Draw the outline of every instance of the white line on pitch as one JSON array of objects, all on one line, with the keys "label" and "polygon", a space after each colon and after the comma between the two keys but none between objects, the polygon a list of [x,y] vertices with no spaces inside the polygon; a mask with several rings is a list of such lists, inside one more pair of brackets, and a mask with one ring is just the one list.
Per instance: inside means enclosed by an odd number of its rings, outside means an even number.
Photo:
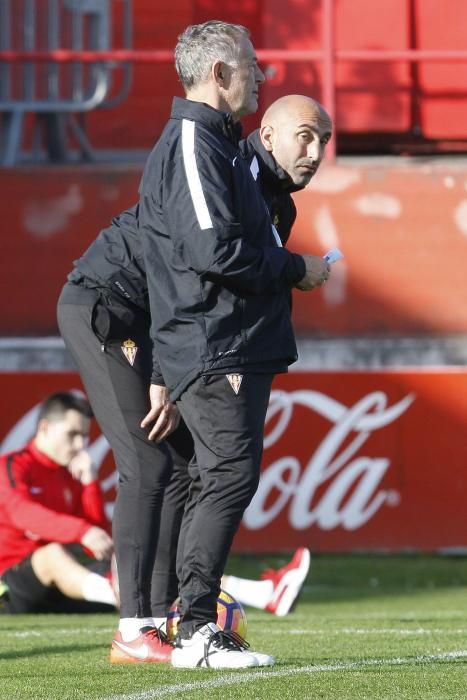
[{"label": "white line on pitch", "polygon": [[[271,636],[279,636],[283,637],[287,635],[319,636],[360,635],[389,635],[413,636],[422,635],[467,635],[467,628],[425,628],[421,627],[415,628],[359,628],[347,627],[349,628],[319,629],[321,628],[305,629],[294,628],[289,630],[271,630],[267,632]],[[96,629],[82,628],[43,630],[4,631],[1,635],[5,638],[25,638],[32,637],[36,638],[60,635],[70,636],[75,635],[81,636],[83,635],[110,634],[116,631],[114,627]]]},{"label": "white line on pitch", "polygon": [[429,635],[446,635],[457,634],[462,635],[467,634],[467,628],[425,628],[420,627],[416,628],[346,628],[324,629],[292,629],[288,631],[276,630],[268,631],[268,636],[283,636],[287,634],[293,635],[314,636],[322,636],[359,635],[369,635],[373,634],[378,635],[397,635],[406,636]]},{"label": "white line on pitch", "polygon": [[423,655],[412,657],[398,657],[387,659],[369,659],[353,662],[345,662],[332,664],[289,668],[275,671],[261,671],[231,674],[194,682],[174,684],[129,694],[121,694],[108,697],[102,700],[151,700],[187,692],[207,689],[207,690],[268,679],[296,675],[348,670],[356,670],[373,666],[394,666],[418,663],[429,663],[450,660],[467,657],[467,649],[432,655]]}]

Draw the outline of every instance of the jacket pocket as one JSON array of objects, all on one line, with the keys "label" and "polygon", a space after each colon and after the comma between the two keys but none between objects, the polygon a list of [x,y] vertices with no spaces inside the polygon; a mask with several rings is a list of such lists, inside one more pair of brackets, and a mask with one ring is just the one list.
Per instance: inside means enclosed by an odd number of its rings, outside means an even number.
[{"label": "jacket pocket", "polygon": [[108,339],[110,328],[110,315],[106,305],[105,305],[99,297],[94,304],[91,310],[91,327],[95,335],[100,342],[105,343]]}]

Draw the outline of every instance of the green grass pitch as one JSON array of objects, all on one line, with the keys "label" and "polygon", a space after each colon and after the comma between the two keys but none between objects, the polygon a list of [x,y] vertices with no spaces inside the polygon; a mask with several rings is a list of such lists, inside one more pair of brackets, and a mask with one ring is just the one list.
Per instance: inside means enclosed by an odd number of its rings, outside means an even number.
[{"label": "green grass pitch", "polygon": [[[465,700],[467,696],[467,559],[420,556],[322,556],[313,556],[311,571],[303,594],[294,612],[282,620],[253,609],[247,609],[250,642],[255,649],[276,655],[277,664],[271,668],[229,672],[203,670],[176,670],[166,665],[111,666],[108,662],[109,643],[117,621],[117,615],[69,616],[0,616],[0,698],[7,700],[149,700],[153,698],[182,698],[186,700],[312,700],[316,699],[357,700]],[[281,557],[234,557],[229,562],[228,572],[255,578],[266,565],[281,566]]]}]

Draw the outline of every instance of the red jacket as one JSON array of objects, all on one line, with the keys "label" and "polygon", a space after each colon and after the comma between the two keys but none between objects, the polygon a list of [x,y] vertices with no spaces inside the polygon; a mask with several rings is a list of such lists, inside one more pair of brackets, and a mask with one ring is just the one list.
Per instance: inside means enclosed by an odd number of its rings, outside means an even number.
[{"label": "red jacket", "polygon": [[104,512],[102,494],[97,480],[85,486],[71,476],[67,469],[56,463],[43,453],[32,442],[21,450],[0,457],[0,575],[5,571],[29,556],[37,549],[51,542],[67,544],[80,542],[83,536],[91,526],[96,525],[108,530],[109,524]]}]

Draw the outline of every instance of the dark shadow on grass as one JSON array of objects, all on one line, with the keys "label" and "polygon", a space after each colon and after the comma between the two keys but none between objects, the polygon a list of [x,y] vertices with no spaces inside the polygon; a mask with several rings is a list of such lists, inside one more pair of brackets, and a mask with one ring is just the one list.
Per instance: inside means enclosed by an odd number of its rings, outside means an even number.
[{"label": "dark shadow on grass", "polygon": [[64,654],[69,655],[71,652],[80,653],[87,651],[93,651],[97,649],[105,649],[105,645],[101,643],[94,643],[96,644],[60,645],[32,648],[25,650],[13,651],[0,651],[0,660],[8,660],[33,657],[38,656],[45,656],[53,654]]}]

